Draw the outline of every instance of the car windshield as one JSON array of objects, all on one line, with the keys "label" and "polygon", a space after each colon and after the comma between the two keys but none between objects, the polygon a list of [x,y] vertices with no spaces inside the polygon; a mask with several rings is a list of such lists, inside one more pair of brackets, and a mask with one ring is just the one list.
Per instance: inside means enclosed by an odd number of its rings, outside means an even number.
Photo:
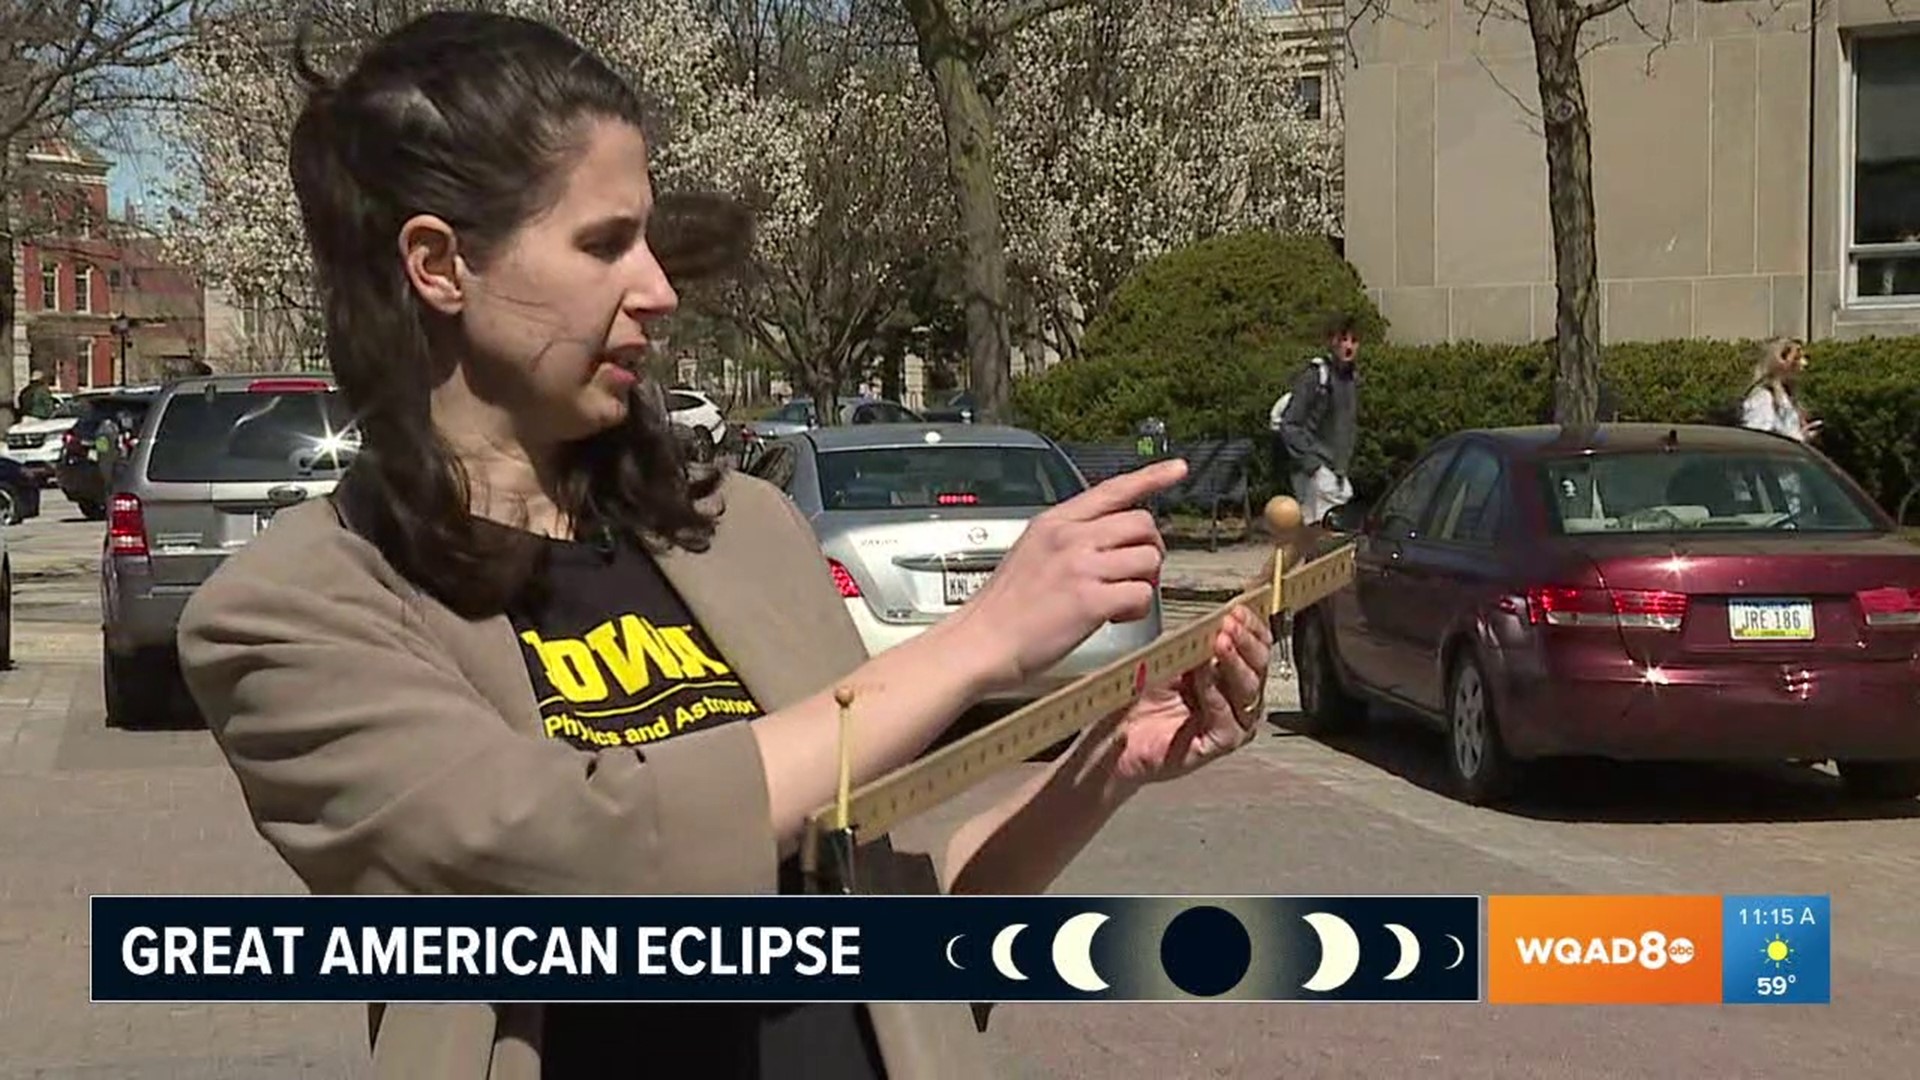
[{"label": "car windshield", "polygon": [[1077,493],[1082,488],[1066,461],[1053,450],[1031,447],[958,446],[917,446],[913,447],[834,450],[818,455],[824,509],[851,510],[961,506],[1009,508],[1050,506]]},{"label": "car windshield", "polygon": [[1563,535],[1597,533],[1751,532],[1773,530],[1826,531],[1874,531],[1880,528],[1870,509],[1811,457],[1773,452],[1635,452],[1549,461],[1543,470],[1554,531]]},{"label": "car windshield", "polygon": [[350,462],[359,442],[339,393],[292,389],[237,391],[216,393],[182,392],[166,405],[155,430],[147,478],[162,482],[262,482],[335,475]]}]

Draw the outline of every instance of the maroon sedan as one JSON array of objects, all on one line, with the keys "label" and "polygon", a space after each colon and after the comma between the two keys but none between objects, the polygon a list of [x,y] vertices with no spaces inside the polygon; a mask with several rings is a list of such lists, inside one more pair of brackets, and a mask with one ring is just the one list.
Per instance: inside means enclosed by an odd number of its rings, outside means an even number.
[{"label": "maroon sedan", "polygon": [[1326,523],[1357,540],[1354,584],[1294,619],[1294,644],[1305,732],[1329,732],[1364,719],[1368,700],[1400,706],[1445,727],[1450,775],[1461,798],[1479,804],[1500,798],[1525,760],[1571,754],[1627,759],[1835,761],[1848,788],[1875,798],[1920,795],[1920,547],[1902,539],[1894,522],[1822,454],[1781,437],[1729,427],[1616,424],[1581,430],[1549,426],[1458,433],[1432,446],[1374,506],[1343,506]]}]

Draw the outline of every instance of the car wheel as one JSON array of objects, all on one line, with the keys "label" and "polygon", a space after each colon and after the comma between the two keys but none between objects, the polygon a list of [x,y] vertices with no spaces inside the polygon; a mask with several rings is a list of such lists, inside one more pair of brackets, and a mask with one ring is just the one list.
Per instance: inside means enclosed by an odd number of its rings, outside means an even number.
[{"label": "car wheel", "polygon": [[1848,792],[1856,797],[1878,800],[1905,800],[1920,796],[1920,761],[1862,761],[1838,763],[1840,777]]},{"label": "car wheel", "polygon": [[1342,682],[1323,619],[1318,613],[1305,612],[1293,619],[1293,660],[1297,677],[1300,719],[1294,728],[1307,735],[1329,734],[1351,729],[1363,722],[1367,714],[1367,703],[1349,692]]},{"label": "car wheel", "polygon": [[16,492],[10,487],[0,486],[0,522],[9,525],[19,524],[23,519],[21,511],[20,499]]},{"label": "car wheel", "polygon": [[154,726],[163,715],[168,700],[167,689],[155,666],[142,657],[120,655],[103,649],[102,683],[106,709],[106,726],[124,729],[136,729]]},{"label": "car wheel", "polygon": [[85,519],[91,521],[103,520],[106,516],[105,506],[98,503],[81,501],[76,504]]},{"label": "car wheel", "polygon": [[1481,666],[1469,647],[1456,655],[1448,679],[1447,742],[1448,768],[1457,796],[1469,804],[1483,805],[1499,801],[1510,790],[1516,769],[1503,744],[1493,700]]}]

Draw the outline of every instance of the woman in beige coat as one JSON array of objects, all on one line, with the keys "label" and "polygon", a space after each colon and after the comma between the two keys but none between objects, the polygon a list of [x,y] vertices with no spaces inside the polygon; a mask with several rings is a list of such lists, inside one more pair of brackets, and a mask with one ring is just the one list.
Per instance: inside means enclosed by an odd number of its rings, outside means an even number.
[{"label": "woman in beige coat", "polygon": [[[1184,473],[1176,461],[1114,479],[1038,516],[979,596],[909,643],[867,658],[806,523],[773,487],[685,462],[645,365],[649,330],[678,303],[669,279],[730,230],[654,197],[637,97],[601,61],[543,25],[501,15],[430,13],[376,43],[337,86],[317,77],[291,137],[291,167],[322,295],[330,361],[361,430],[362,453],[332,499],[291,509],[195,594],[178,636],[187,680],[241,783],[257,827],[316,893],[741,894],[787,891],[803,816],[831,800],[837,778],[835,686],[857,688],[856,784],[910,761],[972,704],[1053,664],[1103,624],[1147,614],[1164,553],[1152,518],[1134,506]],[[396,1006],[373,1009],[375,1072],[386,1077],[981,1077],[965,1008],[875,1006]],[[951,837],[934,889],[991,893],[1039,892],[1141,785],[1182,775],[1246,743],[1261,709],[1270,640],[1264,620],[1244,611],[1221,630],[1210,665],[1093,726],[1064,757]]]}]

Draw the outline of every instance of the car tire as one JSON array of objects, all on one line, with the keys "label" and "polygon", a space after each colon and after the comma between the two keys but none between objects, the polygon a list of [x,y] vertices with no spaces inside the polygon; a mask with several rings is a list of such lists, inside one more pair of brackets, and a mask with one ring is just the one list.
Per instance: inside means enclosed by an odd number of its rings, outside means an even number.
[{"label": "car tire", "polygon": [[1293,660],[1299,697],[1299,719],[1293,728],[1305,735],[1333,734],[1351,730],[1365,722],[1368,710],[1366,702],[1349,691],[1342,679],[1323,617],[1318,612],[1306,611],[1293,618]]},{"label": "car tire", "polygon": [[91,521],[103,520],[106,516],[106,511],[104,505],[98,503],[82,501],[75,503],[85,519]]},{"label": "car tire", "polygon": [[1513,788],[1517,767],[1505,748],[1494,703],[1484,670],[1470,646],[1456,652],[1447,678],[1446,741],[1447,770],[1457,797],[1470,805],[1490,805],[1503,799]]},{"label": "car tire", "polygon": [[103,649],[102,677],[107,727],[134,730],[155,726],[164,715],[169,698],[166,685],[155,665],[138,656],[122,655]]},{"label": "car tire", "polygon": [[1860,761],[1837,763],[1841,780],[1849,794],[1858,798],[1874,800],[1908,800],[1920,795],[1920,761]]}]

